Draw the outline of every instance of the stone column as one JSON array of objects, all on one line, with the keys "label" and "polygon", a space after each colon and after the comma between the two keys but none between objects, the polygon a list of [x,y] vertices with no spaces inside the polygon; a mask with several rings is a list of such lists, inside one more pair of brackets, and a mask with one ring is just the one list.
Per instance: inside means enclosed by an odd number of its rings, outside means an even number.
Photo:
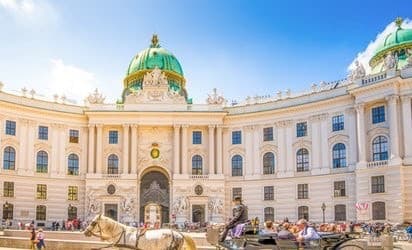
[{"label": "stone column", "polygon": [[209,137],[208,144],[209,142],[209,158],[208,171],[203,174],[214,174],[215,172],[215,148],[214,135],[216,125],[209,125],[209,129],[208,133]]},{"label": "stone column", "polygon": [[216,151],[216,174],[221,175],[223,172],[223,167],[222,163],[223,159],[222,150],[223,152],[222,132],[223,133],[221,124],[217,126],[216,137],[217,142]]},{"label": "stone column", "polygon": [[138,126],[137,124],[133,124],[132,126],[131,124],[131,145],[130,156],[131,174],[137,174],[137,155],[138,151],[137,147],[138,141],[137,134]]},{"label": "stone column", "polygon": [[412,127],[411,116],[412,118],[411,109],[411,96],[401,96],[402,110],[403,132],[403,139],[404,153],[404,157],[407,162],[411,164],[412,162],[412,132],[411,134]]},{"label": "stone column", "polygon": [[396,95],[393,95],[386,98],[388,102],[388,114],[389,118],[390,136],[390,160],[394,160],[399,162],[396,163],[400,163],[399,144],[400,140],[399,136],[398,121],[398,116],[397,101],[400,97]]},{"label": "stone column", "polygon": [[275,166],[276,169],[275,170],[279,175],[283,176],[283,175],[286,171],[286,142],[285,137],[286,139],[285,133],[285,129],[282,122],[278,122],[276,123],[276,127],[278,142],[278,154],[275,160],[276,165]]},{"label": "stone column", "polygon": [[[19,159],[18,163],[15,167],[19,174],[24,174],[27,170],[27,163],[26,159],[27,151],[27,145],[28,144],[24,143],[27,139],[28,135],[28,120],[24,119],[20,119],[19,122],[20,126],[19,133],[18,135],[20,144],[18,156],[21,156],[17,159]],[[0,129],[2,135],[5,133]],[[0,126],[3,127],[5,126]]]},{"label": "stone column", "polygon": [[362,168],[366,163],[366,150],[365,133],[365,129],[364,108],[364,103],[360,103],[355,106],[355,107],[357,115],[357,133],[358,153],[359,163]]},{"label": "stone column", "polygon": [[259,147],[262,140],[260,137],[261,127],[259,126],[254,126],[253,135],[253,159],[254,171],[254,175],[258,175],[263,174],[263,161],[261,158],[260,150]]},{"label": "stone column", "polygon": [[89,124],[88,126],[89,130],[88,137],[88,172],[89,174],[93,174],[95,171],[95,125],[93,124]]},{"label": "stone column", "polygon": [[321,155],[326,153],[324,152],[321,153],[322,149],[321,148],[321,143],[325,143],[326,142],[321,142],[321,130],[320,117],[319,115],[315,115],[311,117],[310,118],[311,125],[312,139],[312,161],[311,168],[313,172],[311,173],[316,174],[320,174],[316,172],[320,167],[321,169]]},{"label": "stone column", "polygon": [[322,114],[319,116],[320,126],[320,131],[321,137],[320,146],[321,152],[320,157],[321,155],[321,161],[320,168],[322,169],[322,173],[325,173],[329,171],[328,165],[329,167],[331,163],[329,161],[331,153],[331,151],[329,148],[328,137],[329,131],[327,121],[328,114]]},{"label": "stone column", "polygon": [[174,125],[173,128],[174,128],[173,151],[174,157],[173,155],[174,163],[174,174],[176,175],[181,173],[180,170],[180,125]]},{"label": "stone column", "polygon": [[188,166],[188,161],[187,157],[188,149],[188,125],[182,125],[182,141],[181,146],[182,144],[181,160],[182,170],[183,174],[187,175],[188,173],[191,174],[191,171],[189,171]]},{"label": "stone column", "polygon": [[348,167],[353,167],[356,163],[358,159],[357,158],[357,154],[358,154],[357,150],[356,137],[356,124],[355,109],[353,108],[348,108],[345,113],[344,124],[344,129],[349,136],[349,143],[347,151],[347,159]]},{"label": "stone column", "polygon": [[34,151],[34,142],[37,130],[36,131],[35,125],[36,127],[36,122],[31,120],[29,120],[27,126],[27,143],[26,148],[27,146],[26,155],[26,165],[28,175],[32,175],[36,170],[35,158],[36,158]]},{"label": "stone column", "polygon": [[68,175],[67,174],[67,164],[66,157],[67,159],[66,152],[66,146],[69,139],[68,138],[68,130],[67,132],[68,126],[64,124],[61,124],[59,127],[59,139],[60,137],[59,144],[59,175],[64,176]]},{"label": "stone column", "polygon": [[123,174],[129,174],[129,134],[129,129],[130,125],[128,124],[124,124],[122,125],[123,129],[123,141],[122,152],[123,170]]},{"label": "stone column", "polygon": [[294,158],[296,154],[293,150],[293,144],[292,140],[294,135],[293,134],[293,129],[292,124],[293,126],[293,122],[292,120],[283,121],[286,128],[285,138],[286,144],[286,168],[288,173],[287,176],[292,176],[294,172],[294,170],[296,166],[294,163],[295,162]]},{"label": "stone column", "polygon": [[97,130],[96,149],[96,173],[101,174],[105,171],[103,171],[102,151],[103,135],[102,137],[103,129],[103,125],[101,124],[97,124],[96,126]]},{"label": "stone column", "polygon": [[245,147],[245,151],[246,155],[244,161],[244,175],[249,176],[253,174],[253,152],[254,154],[253,147],[253,126],[251,125],[249,126],[245,126],[243,130],[245,134],[244,137],[245,138],[244,143],[242,140],[242,143]]},{"label": "stone column", "polygon": [[59,157],[60,159],[59,152],[59,142],[61,139],[59,136],[59,124],[54,123],[52,124],[51,125],[51,132],[52,148],[53,149],[51,153],[50,165],[51,167],[51,174],[54,176],[58,174],[59,172]]}]

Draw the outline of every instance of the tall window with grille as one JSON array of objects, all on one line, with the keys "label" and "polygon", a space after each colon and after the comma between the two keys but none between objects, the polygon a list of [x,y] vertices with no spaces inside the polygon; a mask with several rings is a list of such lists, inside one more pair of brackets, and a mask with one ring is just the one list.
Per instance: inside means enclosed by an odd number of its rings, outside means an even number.
[{"label": "tall window with grille", "polygon": [[192,144],[196,145],[196,144],[200,145],[198,144],[202,144],[202,132],[200,131],[193,131],[192,134]]},{"label": "tall window with grille", "polygon": [[41,140],[48,140],[48,127],[46,126],[39,126],[38,129],[38,139]]},{"label": "tall window with grille", "polygon": [[76,219],[77,217],[77,207],[73,206],[69,206],[68,209],[68,219],[71,220]]},{"label": "tall window with grille", "polygon": [[238,155],[234,155],[232,158],[231,162],[232,172],[232,176],[242,176],[243,174],[243,160],[242,156]]},{"label": "tall window with grille", "polygon": [[119,174],[119,160],[117,155],[113,154],[110,154],[108,158],[108,164],[107,173],[110,174]]},{"label": "tall window with grille", "polygon": [[36,208],[36,220],[41,221],[45,221],[46,219],[46,206],[42,205],[37,205]]},{"label": "tall window with grille", "polygon": [[335,221],[346,221],[346,205],[342,204],[337,204],[339,205],[335,205]]},{"label": "tall window with grille", "polygon": [[241,131],[232,131],[232,144],[242,144],[242,136]]},{"label": "tall window with grille", "polygon": [[15,121],[7,120],[6,119],[6,124],[5,133],[6,135],[10,135],[15,136],[16,134],[16,123]]},{"label": "tall window with grille", "polygon": [[242,188],[240,187],[236,187],[232,188],[232,201],[235,197],[239,197],[242,198]]},{"label": "tall window with grille", "polygon": [[306,206],[299,206],[298,209],[298,219],[302,219],[309,220],[309,208]]},{"label": "tall window with grille", "polygon": [[68,156],[68,170],[67,174],[70,175],[79,175],[79,157],[75,154],[73,153]]},{"label": "tall window with grille", "polygon": [[342,168],[347,166],[346,159],[346,148],[345,144],[342,143],[338,143],[334,145],[332,150],[333,164],[333,168]]},{"label": "tall window with grille", "polygon": [[3,184],[3,196],[6,197],[10,197],[8,198],[14,197],[14,182],[10,182],[6,181]]},{"label": "tall window with grille", "polygon": [[69,142],[72,143],[79,143],[79,130],[71,129],[69,131]]},{"label": "tall window with grille", "polygon": [[15,170],[16,158],[16,152],[14,148],[10,146],[8,146],[4,149],[3,154],[3,169],[8,170]]},{"label": "tall window with grille", "polygon": [[36,165],[36,172],[39,173],[47,173],[48,171],[48,156],[47,152],[43,151],[39,151],[37,154]]},{"label": "tall window with grille", "polygon": [[275,157],[273,153],[272,152],[268,152],[263,155],[263,174],[267,175],[268,174],[274,174],[275,172]]},{"label": "tall window with grille", "polygon": [[375,124],[383,122],[385,122],[385,107],[383,106],[380,106],[372,108],[372,123]]},{"label": "tall window with grille", "polygon": [[202,170],[203,166],[203,161],[201,156],[199,155],[194,155],[192,158],[192,175],[201,175],[203,174]]},{"label": "tall window with grille", "polygon": [[110,130],[109,133],[109,144],[118,144],[118,131],[116,130]]},{"label": "tall window with grille", "polygon": [[43,184],[37,184],[36,194],[36,198],[40,200],[44,200],[47,199],[47,185]]},{"label": "tall window with grille", "polygon": [[385,202],[377,201],[372,203],[372,219],[375,220],[385,220],[386,218],[386,209]]},{"label": "tall window with grille", "polygon": [[333,116],[332,119],[332,130],[333,132],[338,131],[344,130],[344,115],[336,115],[338,116]]},{"label": "tall window with grille", "polygon": [[301,122],[296,124],[296,136],[298,137],[302,137],[307,136],[307,122]]},{"label": "tall window with grille", "polygon": [[274,200],[274,187],[272,186],[265,186],[264,189],[264,199],[265,201]]},{"label": "tall window with grille", "polygon": [[371,177],[371,192],[374,193],[384,193],[385,191],[385,185],[384,176],[375,176]]},{"label": "tall window with grille", "polygon": [[267,128],[263,128],[263,140],[266,141],[273,141],[273,127],[265,127]]},{"label": "tall window with grille", "polygon": [[298,199],[306,199],[310,198],[308,196],[308,184],[298,184]]},{"label": "tall window with grille", "polygon": [[78,187],[76,186],[68,186],[68,200],[71,201],[77,201],[78,199]]},{"label": "tall window with grille", "polygon": [[373,161],[378,161],[387,160],[388,158],[388,141],[387,137],[383,136],[378,136],[373,140],[372,144],[373,156]]},{"label": "tall window with grille", "polygon": [[309,153],[307,149],[306,148],[302,148],[297,151],[296,156],[297,172],[300,172],[309,171]]},{"label": "tall window with grille", "polygon": [[14,209],[14,205],[10,203],[9,204],[8,202],[3,204],[3,212],[2,219],[5,220],[11,220],[13,219]]},{"label": "tall window with grille", "polygon": [[342,197],[346,196],[346,192],[345,181],[335,181],[334,184],[334,197]]},{"label": "tall window with grille", "polygon": [[272,221],[273,223],[274,219],[274,208],[272,207],[265,207],[264,210],[264,219],[265,223],[267,221]]}]

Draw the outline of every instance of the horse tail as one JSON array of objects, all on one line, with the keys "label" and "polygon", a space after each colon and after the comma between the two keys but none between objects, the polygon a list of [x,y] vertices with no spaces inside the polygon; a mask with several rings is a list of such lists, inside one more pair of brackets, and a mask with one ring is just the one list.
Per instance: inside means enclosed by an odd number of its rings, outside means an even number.
[{"label": "horse tail", "polygon": [[194,241],[189,235],[181,233],[183,237],[184,241],[183,250],[197,250],[196,245]]}]

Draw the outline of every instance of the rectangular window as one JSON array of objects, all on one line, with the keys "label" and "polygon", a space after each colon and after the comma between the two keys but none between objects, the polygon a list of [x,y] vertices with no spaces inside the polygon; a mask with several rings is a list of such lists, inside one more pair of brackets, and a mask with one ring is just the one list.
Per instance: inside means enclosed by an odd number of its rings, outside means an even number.
[{"label": "rectangular window", "polygon": [[46,206],[42,205],[38,205],[37,207],[36,205],[36,220],[41,221],[47,220],[46,219]]},{"label": "rectangular window", "polygon": [[76,186],[69,186],[68,189],[68,200],[71,201],[77,201],[78,199],[78,187]]},{"label": "rectangular window", "polygon": [[373,176],[371,179],[372,186],[371,189],[372,193],[384,193],[385,191],[385,189],[384,176]]},{"label": "rectangular window", "polygon": [[43,140],[48,140],[48,127],[46,126],[39,126],[38,129],[38,139]]},{"label": "rectangular window", "polygon": [[69,134],[69,142],[72,143],[79,143],[79,130],[70,129]]},{"label": "rectangular window", "polygon": [[6,121],[6,128],[5,133],[8,135],[14,135],[12,136],[16,135],[16,123],[15,121],[7,120]]},{"label": "rectangular window", "polygon": [[241,131],[232,131],[232,144],[242,144]]},{"label": "rectangular window", "polygon": [[109,133],[109,144],[118,144],[118,131],[114,130],[110,130]]},{"label": "rectangular window", "polygon": [[344,115],[336,115],[338,116],[333,116],[332,119],[332,131],[339,131],[344,130]]},{"label": "rectangular window", "polygon": [[376,107],[372,108],[372,123],[375,124],[383,122],[385,122],[385,110],[384,106],[378,106],[380,107]]},{"label": "rectangular window", "polygon": [[264,200],[274,200],[274,187],[272,186],[265,186],[264,189]]},{"label": "rectangular window", "polygon": [[37,184],[36,198],[38,199],[42,199],[43,200],[47,199],[47,185],[43,184]]},{"label": "rectangular window", "polygon": [[264,137],[263,135],[263,140],[266,141],[273,141],[273,127],[266,127],[268,128],[264,128],[263,131]]},{"label": "rectangular window", "polygon": [[306,199],[310,198],[308,196],[308,184],[298,184],[298,199]]},{"label": "rectangular window", "polygon": [[335,221],[346,221],[346,205],[341,204],[339,205],[335,205]]},{"label": "rectangular window", "polygon": [[14,197],[14,182],[4,182],[3,187],[3,196],[6,197]]},{"label": "rectangular window", "polygon": [[334,197],[342,197],[346,196],[346,194],[345,181],[335,181],[334,184]]},{"label": "rectangular window", "polygon": [[236,188],[232,188],[232,200],[236,197],[241,197],[242,199],[242,188],[240,187],[234,187]]},{"label": "rectangular window", "polygon": [[193,131],[192,134],[192,144],[202,144],[202,132],[200,131]]},{"label": "rectangular window", "polygon": [[302,137],[307,136],[307,122],[301,122],[296,124],[296,132],[297,132],[296,136],[298,137]]}]

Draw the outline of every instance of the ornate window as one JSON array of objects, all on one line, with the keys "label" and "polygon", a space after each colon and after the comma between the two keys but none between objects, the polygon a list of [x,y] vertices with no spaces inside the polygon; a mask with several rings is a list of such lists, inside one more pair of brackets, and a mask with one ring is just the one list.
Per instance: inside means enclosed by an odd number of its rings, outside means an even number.
[{"label": "ornate window", "polygon": [[333,168],[342,168],[347,166],[346,161],[346,148],[344,144],[342,143],[338,143],[334,145],[332,150],[333,164]]},{"label": "ornate window", "polygon": [[298,199],[306,199],[310,198],[308,196],[308,184],[298,184]]},{"label": "ornate window", "polygon": [[266,141],[273,141],[273,127],[266,127],[268,128],[263,128],[263,140]]},{"label": "ornate window", "polygon": [[232,176],[242,176],[243,174],[243,160],[242,156],[238,155],[236,155],[232,157]]},{"label": "ornate window", "polygon": [[202,157],[199,155],[194,155],[192,158],[192,175],[202,175],[203,161]]},{"label": "ornate window", "polygon": [[48,171],[48,156],[47,152],[43,151],[39,151],[37,154],[37,158],[36,171],[38,173],[47,173]]},{"label": "ornate window", "polygon": [[3,160],[3,169],[8,170],[15,170],[16,156],[16,152],[14,148],[9,146],[4,149]]},{"label": "ornate window", "polygon": [[75,154],[70,154],[68,157],[68,175],[78,175],[79,173],[79,157]]},{"label": "ornate window", "polygon": [[309,220],[309,208],[306,206],[299,206],[298,209],[298,219],[302,219]]},{"label": "ornate window", "polygon": [[378,202],[372,202],[372,219],[375,220],[385,220],[386,218],[386,213],[385,202],[376,201]]},{"label": "ornate window", "polygon": [[13,204],[7,202],[3,204],[3,214],[2,219],[5,220],[9,220],[7,219],[12,220],[13,218],[13,212],[14,208]]},{"label": "ornate window", "polygon": [[68,186],[68,200],[71,201],[77,201],[78,199],[78,187],[76,186]]},{"label": "ornate window", "polygon": [[69,132],[69,142],[72,143],[79,143],[79,130],[70,129]]},{"label": "ornate window", "polygon": [[384,176],[375,176],[371,177],[371,192],[374,193],[384,193],[385,191],[385,185]]},{"label": "ornate window", "polygon": [[236,187],[232,188],[232,201],[235,197],[239,197],[242,198],[242,188],[240,187]]},{"label": "ornate window", "polygon": [[192,134],[192,144],[202,144],[202,132],[200,131],[193,131]]},{"label": "ornate window", "polygon": [[346,221],[346,205],[340,204],[339,205],[335,205],[335,221]]},{"label": "ornate window", "polygon": [[14,197],[14,182],[9,182],[5,181],[3,184],[3,196],[6,197]]},{"label": "ornate window", "polygon": [[302,137],[307,136],[307,122],[301,122],[296,124],[296,136],[298,137]]},{"label": "ornate window", "polygon": [[118,131],[116,130],[110,130],[109,133],[109,144],[118,144]]},{"label": "ornate window", "polygon": [[302,148],[298,150],[296,156],[297,168],[297,172],[300,172],[309,171],[309,153],[307,149],[306,148]]},{"label": "ornate window", "polygon": [[37,205],[36,208],[36,220],[38,220],[42,221],[46,220],[46,206],[42,205]]},{"label": "ornate window", "polygon": [[36,198],[39,199],[43,200],[47,199],[47,185],[43,184],[37,184],[36,194]]},{"label": "ornate window", "polygon": [[16,135],[16,123],[15,121],[7,120],[6,121],[6,128],[5,133],[8,135],[14,135],[12,136]]},{"label": "ornate window", "polygon": [[265,186],[264,189],[264,200],[274,200],[274,187],[272,186]]},{"label": "ornate window", "polygon": [[334,197],[342,197],[346,196],[346,192],[345,181],[335,181],[334,184]]},{"label": "ornate window", "polygon": [[265,207],[264,210],[264,219],[265,223],[267,221],[272,221],[273,223],[274,219],[274,208],[272,207]]},{"label": "ornate window", "polygon": [[73,206],[69,206],[68,209],[68,219],[71,220],[76,219],[77,217],[77,207]]},{"label": "ornate window", "polygon": [[119,172],[119,160],[117,155],[113,154],[110,154],[108,158],[108,174],[118,174]]},{"label": "ornate window", "polygon": [[339,131],[344,130],[344,115],[336,115],[338,116],[333,116],[332,119],[332,129],[333,133],[335,131]]},{"label": "ornate window", "polygon": [[274,174],[275,172],[275,158],[273,153],[272,152],[268,152],[264,154],[263,159],[263,174]]},{"label": "ornate window", "polygon": [[372,108],[372,123],[375,124],[380,123],[385,121],[385,110],[384,106],[378,106],[380,107],[376,107]]},{"label": "ornate window", "polygon": [[388,141],[387,137],[383,136],[377,136],[373,141],[372,145],[373,153],[373,161],[377,161],[386,160],[388,159]]},{"label": "ornate window", "polygon": [[242,144],[242,138],[241,138],[242,136],[241,131],[232,131],[232,144]]}]

